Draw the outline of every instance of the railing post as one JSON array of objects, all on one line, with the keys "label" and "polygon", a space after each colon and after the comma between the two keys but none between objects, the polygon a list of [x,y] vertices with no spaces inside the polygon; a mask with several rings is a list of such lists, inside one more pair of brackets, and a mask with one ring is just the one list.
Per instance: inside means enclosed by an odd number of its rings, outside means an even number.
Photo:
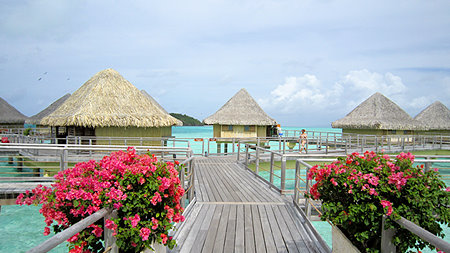
[{"label": "railing post", "polygon": [[189,183],[189,187],[191,188],[189,191],[188,196],[189,202],[190,204],[193,198],[194,198],[195,180],[195,171],[194,173],[195,168],[194,165],[195,167],[194,159],[191,159],[189,162],[189,172],[190,176]]},{"label": "railing post", "polygon": [[60,168],[61,171],[66,170],[68,166],[68,160],[67,162],[68,156],[68,151],[67,146],[63,146],[65,147],[63,148],[61,153]]},{"label": "railing post", "polygon": [[[106,225],[104,225],[105,230],[104,231],[105,251],[112,253],[118,253],[118,248],[116,244],[116,238],[117,237],[113,236],[114,231],[110,229],[106,228]],[[118,211],[114,210],[113,211],[107,214],[104,218],[104,224],[106,224],[106,220],[109,219],[117,218],[117,212]]]},{"label": "railing post", "polygon": [[395,234],[396,230],[392,228],[388,229],[385,229],[386,217],[386,215],[383,215],[382,220],[382,225],[381,230],[382,228],[381,235],[381,253],[396,253],[396,246],[392,243],[392,239]]},{"label": "railing post", "polygon": [[[185,182],[186,166],[182,166],[182,170],[181,170],[179,175],[182,187],[184,190],[188,190],[186,188]],[[183,195],[180,202],[181,202],[181,206],[184,208],[185,208],[186,196],[186,194],[183,194]]]},{"label": "railing post", "polygon": [[300,163],[297,161],[296,160],[295,175],[294,193],[294,202],[297,206],[299,197],[298,189],[300,188],[299,184],[300,170]]},{"label": "railing post", "polygon": [[[312,219],[311,218],[311,206],[309,202],[309,197],[308,199],[305,195],[305,213],[308,220]],[[306,176],[306,181],[305,192],[309,194],[310,190],[309,188],[310,182]],[[306,175],[308,175],[309,171],[309,167],[306,167]]]},{"label": "railing post", "polygon": [[[345,137],[344,139],[343,137],[345,148],[345,152],[346,156],[348,152],[348,145],[347,147],[349,140],[348,139],[349,137]],[[351,137],[350,136],[350,141],[351,141]]]},{"label": "railing post", "polygon": [[240,141],[238,138],[237,151],[237,157],[236,161],[239,162],[240,158]]},{"label": "railing post", "polygon": [[256,153],[255,168],[255,173],[259,175],[259,147],[257,144],[256,149]]},{"label": "railing post", "polygon": [[249,159],[249,145],[247,142],[246,146],[245,155],[245,160],[244,158],[245,164],[245,165],[248,169]]},{"label": "railing post", "polygon": [[324,153],[328,154],[328,137],[326,140],[326,152]]},{"label": "railing post", "polygon": [[281,158],[281,190],[281,194],[284,194],[284,192],[286,188],[286,159],[284,155]]},{"label": "railing post", "polygon": [[375,152],[379,153],[378,152],[378,139],[376,135],[375,137]]},{"label": "railing post", "polygon": [[[431,164],[433,163],[429,162],[425,162],[425,172],[427,172],[431,170]],[[430,156],[429,158],[427,155],[426,160],[430,160]]]},{"label": "railing post", "polygon": [[271,184],[273,184],[273,180],[274,178],[273,174],[274,160],[275,154],[271,152],[270,165],[270,169],[269,180]]}]

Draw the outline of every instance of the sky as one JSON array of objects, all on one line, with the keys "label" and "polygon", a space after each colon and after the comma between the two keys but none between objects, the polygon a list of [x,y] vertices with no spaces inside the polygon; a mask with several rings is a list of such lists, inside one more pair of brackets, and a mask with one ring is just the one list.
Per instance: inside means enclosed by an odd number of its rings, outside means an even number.
[{"label": "sky", "polygon": [[450,0],[351,1],[347,0],[248,0],[122,1],[52,0],[16,1],[0,0],[0,96],[25,115],[32,116],[66,94],[74,92],[99,71],[112,67],[139,89],[144,89],[169,112],[183,113],[202,120],[215,112],[242,88],[246,89],[267,113],[283,126],[316,127],[331,127],[331,122],[343,117],[375,92],[380,92],[397,104],[413,117],[435,101],[440,101],[450,108]]}]

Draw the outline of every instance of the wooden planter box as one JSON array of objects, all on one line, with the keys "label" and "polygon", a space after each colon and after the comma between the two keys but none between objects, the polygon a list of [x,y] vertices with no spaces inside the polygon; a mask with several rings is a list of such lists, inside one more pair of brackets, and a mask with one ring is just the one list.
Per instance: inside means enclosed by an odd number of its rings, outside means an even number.
[{"label": "wooden planter box", "polygon": [[333,225],[332,228],[332,252],[335,253],[361,253],[340,230],[339,228]]}]

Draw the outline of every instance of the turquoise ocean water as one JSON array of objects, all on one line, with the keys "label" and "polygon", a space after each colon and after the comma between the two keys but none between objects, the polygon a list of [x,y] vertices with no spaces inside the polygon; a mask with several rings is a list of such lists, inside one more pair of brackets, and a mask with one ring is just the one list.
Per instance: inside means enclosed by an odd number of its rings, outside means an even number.
[{"label": "turquoise ocean water", "polygon": [[[22,206],[12,205],[10,206],[2,206],[0,214],[0,226],[1,230],[0,237],[0,253],[13,252],[24,252],[44,241],[50,237],[43,235],[44,227],[44,218],[39,212],[39,206]],[[185,126],[183,127],[173,127],[172,134],[177,138],[185,138],[190,139],[191,146],[195,153],[201,153],[202,149],[201,142],[196,142],[191,139],[196,138],[213,138],[213,130],[212,126]],[[327,222],[314,221],[313,224],[331,248],[331,228]],[[341,133],[341,129],[325,128],[304,128],[308,131],[335,132]],[[64,243],[49,252],[68,252],[67,248]],[[287,170],[287,178],[294,178],[294,170]],[[283,130],[299,130],[303,127],[283,127]],[[446,241],[450,236],[450,228],[444,228],[446,232]],[[287,182],[287,188],[293,189],[293,180]],[[211,153],[215,153],[215,145],[210,146]],[[268,178],[268,173],[261,175]],[[425,250],[424,252],[434,252]]]}]

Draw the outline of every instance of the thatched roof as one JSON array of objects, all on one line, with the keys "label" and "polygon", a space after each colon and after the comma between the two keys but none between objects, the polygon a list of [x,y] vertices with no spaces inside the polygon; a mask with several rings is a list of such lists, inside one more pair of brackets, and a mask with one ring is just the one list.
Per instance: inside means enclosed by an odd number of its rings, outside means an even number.
[{"label": "thatched roof", "polygon": [[144,90],[141,90],[142,93],[156,106],[163,112],[170,115],[157,101]]},{"label": "thatched roof", "polygon": [[276,124],[276,121],[267,115],[257,103],[244,88],[239,91],[221,107],[217,112],[202,121],[206,124],[236,125],[272,125]]},{"label": "thatched roof", "polygon": [[133,85],[125,79],[116,71],[112,69],[107,69],[97,73],[76,91],[59,107],[52,113],[41,120],[41,124],[53,126],[72,126],[95,127],[127,127],[131,126],[140,127],[160,127],[176,125],[181,125],[180,121],[169,115],[164,113]]},{"label": "thatched roof", "polygon": [[65,95],[54,102],[46,108],[40,112],[32,116],[28,119],[25,122],[25,123],[30,124],[40,124],[41,119],[47,116],[53,112],[61,105],[70,97],[70,93],[65,94]]},{"label": "thatched roof", "polygon": [[332,128],[355,129],[367,129],[400,130],[414,130],[423,128],[419,121],[415,120],[396,104],[380,93],[377,92],[359,105],[342,119],[332,122]]},{"label": "thatched roof", "polygon": [[450,111],[445,105],[438,101],[436,101],[421,112],[417,115],[414,119],[419,121],[426,125],[428,129],[433,130],[450,130]]},{"label": "thatched roof", "polygon": [[2,98],[0,96],[0,124],[24,124],[25,120],[29,118],[28,117],[19,112],[17,109],[12,106]]}]

